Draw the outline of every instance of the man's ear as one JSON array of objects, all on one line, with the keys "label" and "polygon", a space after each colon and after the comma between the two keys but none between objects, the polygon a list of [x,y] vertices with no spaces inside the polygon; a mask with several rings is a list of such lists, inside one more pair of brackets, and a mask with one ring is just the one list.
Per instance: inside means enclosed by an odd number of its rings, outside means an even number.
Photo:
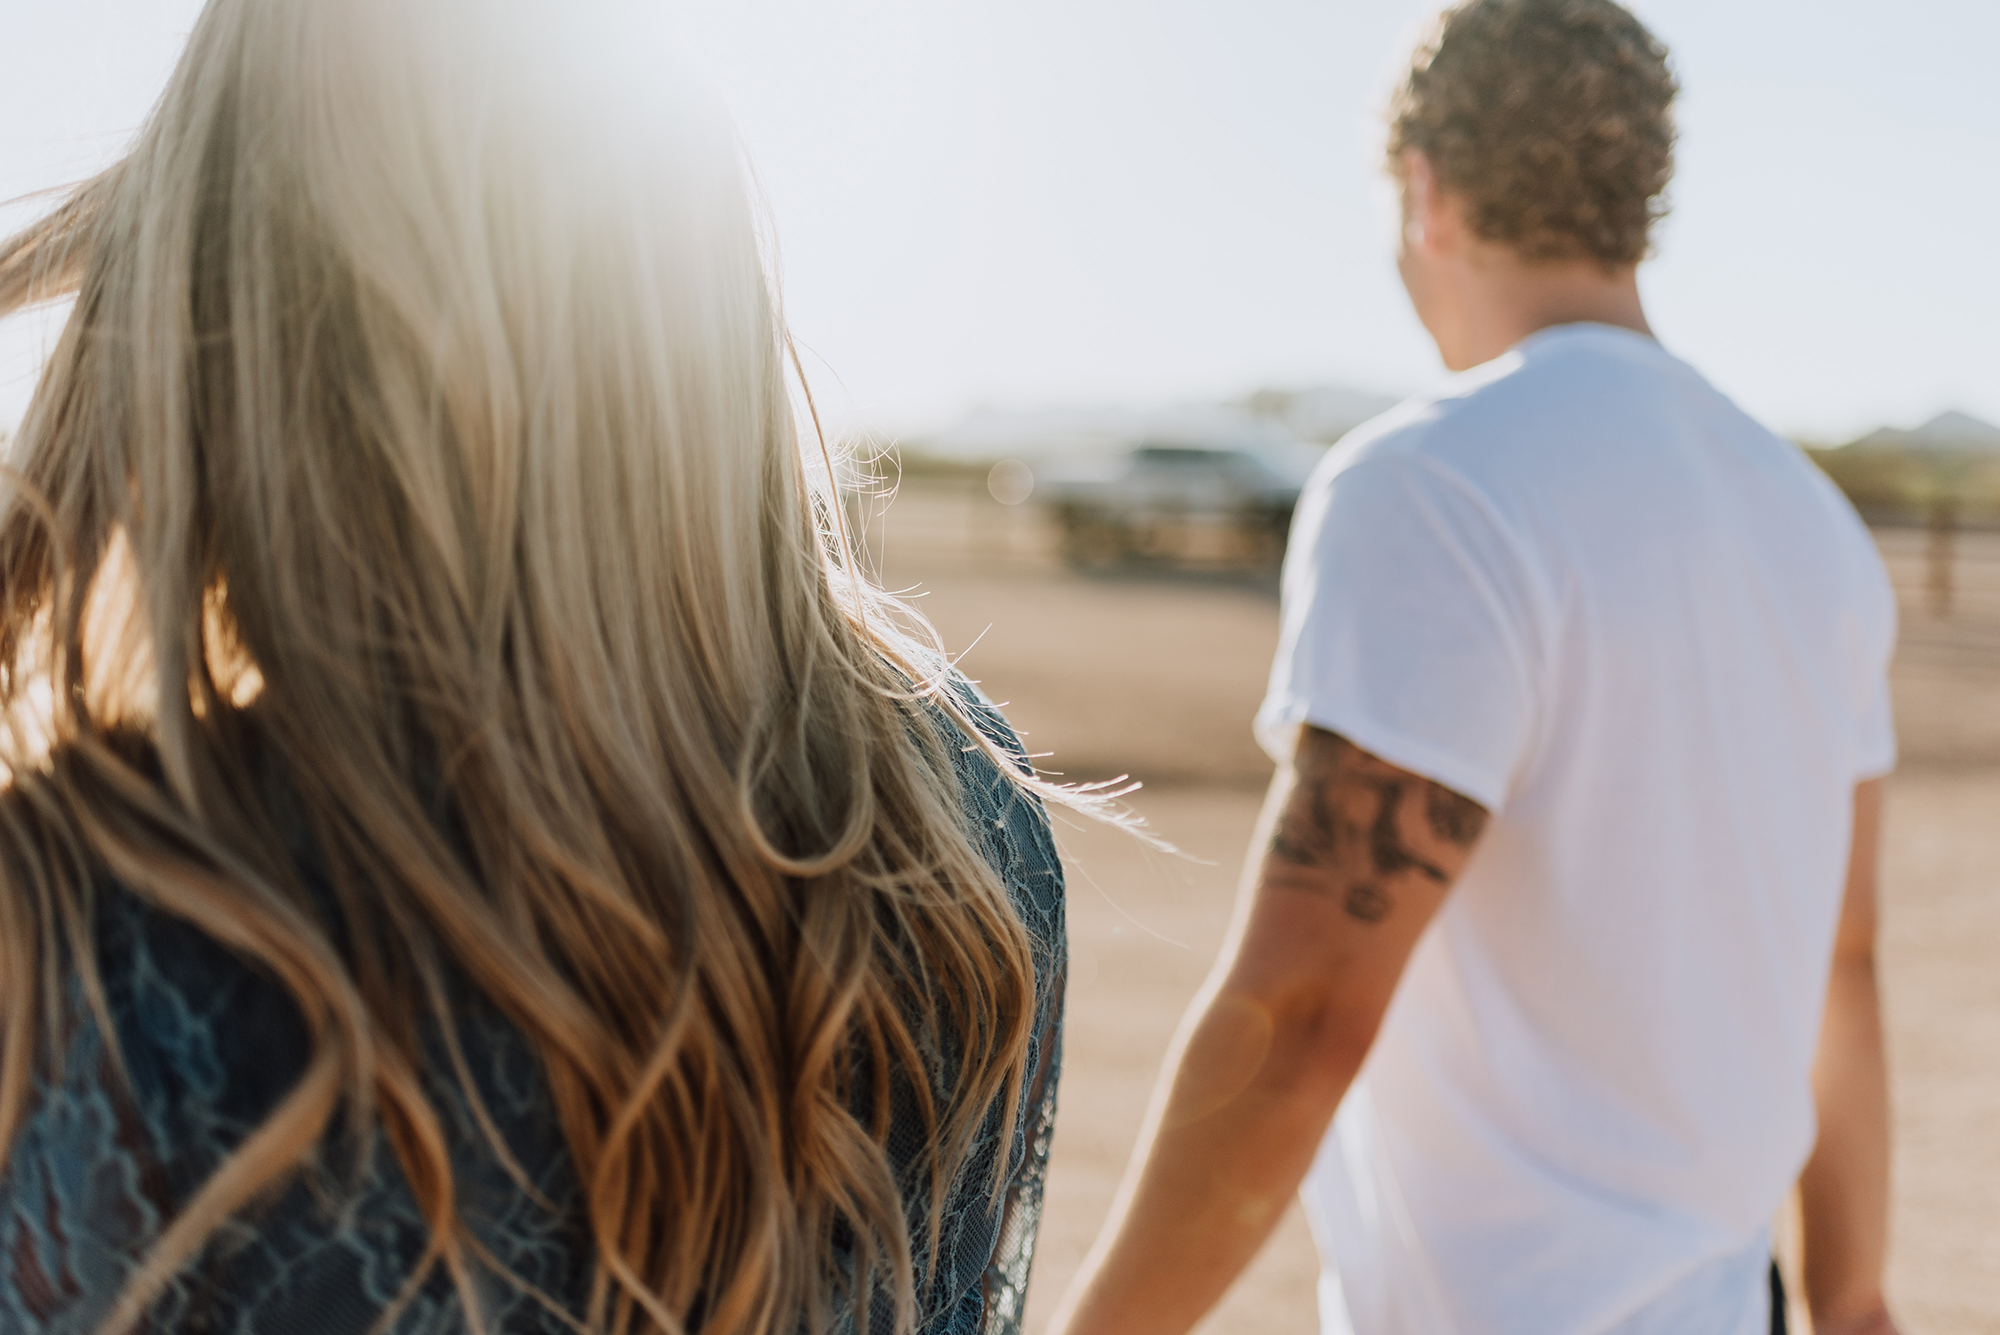
[{"label": "man's ear", "polygon": [[1402,180],[1404,244],[1409,250],[1434,252],[1449,245],[1448,236],[1453,220],[1441,197],[1435,174],[1427,156],[1419,149],[1403,149],[1400,160]]}]

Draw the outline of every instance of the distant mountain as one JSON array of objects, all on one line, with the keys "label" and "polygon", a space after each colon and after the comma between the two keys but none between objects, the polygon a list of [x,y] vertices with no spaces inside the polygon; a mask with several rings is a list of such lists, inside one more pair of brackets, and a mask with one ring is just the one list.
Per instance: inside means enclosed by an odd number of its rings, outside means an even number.
[{"label": "distant mountain", "polygon": [[1854,447],[1893,449],[1934,452],[2000,453],[2000,428],[1961,411],[1948,411],[1913,429],[1881,428],[1852,442]]}]

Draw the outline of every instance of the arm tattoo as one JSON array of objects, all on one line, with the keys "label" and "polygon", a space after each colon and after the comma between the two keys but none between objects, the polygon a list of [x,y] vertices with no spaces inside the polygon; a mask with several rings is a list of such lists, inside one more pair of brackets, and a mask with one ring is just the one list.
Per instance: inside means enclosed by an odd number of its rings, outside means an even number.
[{"label": "arm tattoo", "polygon": [[1426,811],[1432,831],[1438,838],[1461,848],[1469,848],[1477,839],[1484,828],[1489,813],[1477,802],[1441,785],[1427,782]]},{"label": "arm tattoo", "polygon": [[[1390,885],[1402,875],[1414,874],[1444,888],[1453,878],[1438,862],[1441,855],[1457,865],[1483,831],[1488,813],[1479,804],[1439,784],[1389,764],[1335,734],[1308,726],[1302,732],[1295,764],[1296,778],[1274,831],[1269,853],[1277,861],[1331,875],[1341,886],[1343,907],[1357,921],[1376,924],[1387,918],[1394,906]],[[1404,813],[1413,809],[1422,819],[1412,832]]]}]

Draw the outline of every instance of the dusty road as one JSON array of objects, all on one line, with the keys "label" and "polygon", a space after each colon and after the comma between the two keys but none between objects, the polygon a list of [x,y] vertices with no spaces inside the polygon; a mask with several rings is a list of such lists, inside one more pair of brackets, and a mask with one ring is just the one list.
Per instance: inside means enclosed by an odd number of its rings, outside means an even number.
[{"label": "dusty road", "polygon": [[[1073,978],[1062,1108],[1028,1327],[1038,1332],[1094,1232],[1122,1173],[1162,1052],[1216,951],[1270,766],[1248,737],[1277,634],[1275,593],[1268,581],[1224,574],[1082,578],[1062,569],[1028,507],[1005,511],[968,486],[909,488],[870,533],[890,586],[908,588],[964,664],[1001,701],[1049,766],[1079,780],[1130,772],[1148,784],[1133,804],[1189,858],[1164,857],[1119,834],[1070,822],[1061,833],[1070,879]],[[1896,682],[1904,764],[1889,786],[1883,958],[1897,1116],[1897,1169],[1891,1285],[1908,1335],[2000,1335],[2000,794],[2000,537],[1969,537],[1960,546],[1958,593],[1949,619],[1925,609],[1921,534],[1881,535],[1906,611]],[[1210,1335],[1302,1335],[1315,1330],[1312,1245],[1295,1207],[1273,1245],[1202,1329]]]}]

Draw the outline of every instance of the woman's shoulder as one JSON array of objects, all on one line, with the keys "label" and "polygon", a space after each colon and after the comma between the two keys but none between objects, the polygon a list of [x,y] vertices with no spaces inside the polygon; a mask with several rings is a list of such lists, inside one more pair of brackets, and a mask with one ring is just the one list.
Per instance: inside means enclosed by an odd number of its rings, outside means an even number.
[{"label": "woman's shoulder", "polygon": [[[170,1142],[191,1127],[165,1125],[188,1109],[199,1109],[201,1139],[254,1128],[303,1076],[311,1039],[302,1014],[281,985],[186,917],[170,912],[111,873],[86,838],[71,792],[76,773],[86,768],[75,753],[58,747],[30,780],[0,783],[0,877],[48,941],[50,987],[36,1005],[45,1036],[36,1066],[29,1118],[104,1094],[115,1102],[116,1135],[126,1147]],[[141,779],[159,779],[157,758],[143,737],[114,731],[99,740]],[[235,1060],[244,1050],[260,1054],[254,1063]],[[40,883],[41,895],[24,893]]]},{"label": "woman's shoulder", "polygon": [[[0,1179],[0,1327],[31,1317],[34,1328],[75,1335],[95,1329],[131,1271],[212,1176],[299,1084],[314,1043],[303,1013],[283,984],[190,924],[105,877],[94,887],[96,951],[103,1015],[71,984],[65,1051],[43,1077]],[[331,1130],[300,1173],[258,1204],[227,1244],[207,1250],[157,1302],[150,1318],[162,1328],[358,1330],[396,1302],[427,1247],[428,1224],[379,1128],[355,1142]],[[459,1024],[458,1045],[485,1119],[440,1054],[424,1077],[450,1142],[454,1183],[485,1253],[547,1295],[580,1304],[588,1242],[572,1209],[577,1185],[532,1050],[519,1031],[480,1007]],[[458,1330],[449,1284],[425,1283],[394,1330]],[[525,1292],[504,1288],[493,1296],[511,1331],[557,1330]],[[491,1153],[487,1134],[498,1131],[513,1156],[511,1168]],[[38,1282],[64,1273],[78,1276],[71,1286]],[[524,1171],[534,1189],[518,1189]]]},{"label": "woman's shoulder", "polygon": [[[947,735],[956,734],[969,744],[960,751],[968,759],[983,759],[995,778],[1011,779],[1001,773],[981,741],[1000,753],[1010,767],[1023,777],[1032,778],[1035,772],[1022,740],[1002,711],[976,683],[954,671],[947,673],[925,702],[934,723]],[[945,707],[945,696],[977,733],[978,739],[964,737],[962,728]]]},{"label": "woman's shoulder", "polygon": [[271,1111],[302,1074],[310,1039],[300,1013],[279,987],[182,920],[150,907],[123,885],[99,874],[90,886],[92,943],[98,988],[90,989],[73,969],[56,999],[55,1044],[36,1063],[35,1080],[0,1177],[0,1327],[82,1335],[101,1323],[126,1278],[218,1166]]},{"label": "woman's shoulder", "polygon": [[1062,922],[1063,875],[1045,803],[1029,782],[1036,773],[1019,735],[1001,711],[974,683],[954,672],[941,688],[951,693],[961,715],[981,736],[969,738],[939,702],[928,703],[942,734],[953,741],[954,763],[967,815],[989,864],[1000,874],[1029,928],[1042,940],[1060,939]]},{"label": "woman's shoulder", "polygon": [[96,938],[98,972],[130,1088],[142,1109],[166,1118],[175,1110],[199,1109],[214,1125],[203,1130],[215,1136],[241,1135],[261,1122],[302,1078],[312,1043],[303,1014],[282,984],[189,921],[148,904],[121,883],[108,879],[97,889]]}]

